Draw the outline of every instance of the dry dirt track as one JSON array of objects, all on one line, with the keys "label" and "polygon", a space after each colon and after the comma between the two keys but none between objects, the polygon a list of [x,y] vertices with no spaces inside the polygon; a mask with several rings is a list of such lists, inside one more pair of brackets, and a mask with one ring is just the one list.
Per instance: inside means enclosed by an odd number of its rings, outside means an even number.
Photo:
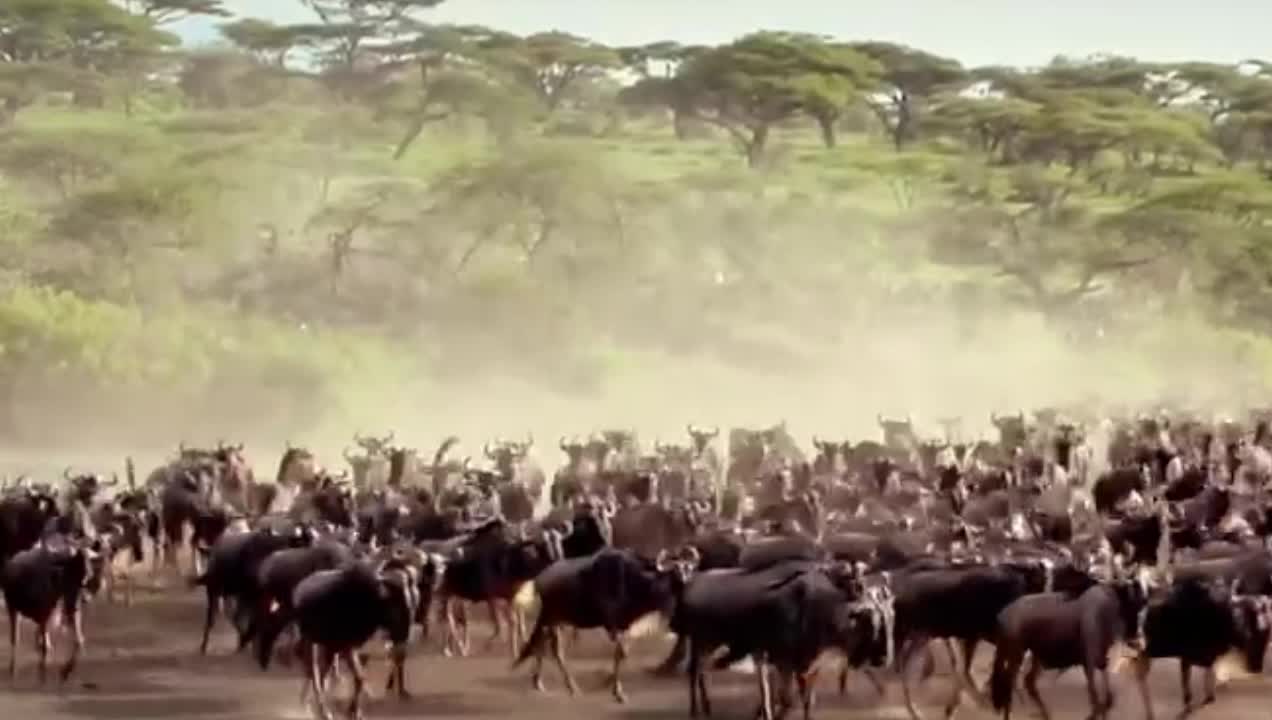
[{"label": "dry dirt track", "polygon": [[[265,674],[250,665],[247,657],[228,655],[233,641],[224,626],[214,637],[212,656],[201,658],[194,653],[202,610],[201,596],[182,590],[156,595],[139,593],[131,609],[97,600],[89,610],[87,659],[66,689],[36,689],[32,632],[25,626],[17,684],[0,683],[0,717],[34,720],[188,718],[234,720],[310,717],[298,701],[299,681],[294,668],[276,668]],[[488,628],[474,626],[472,659],[441,658],[434,645],[414,649],[408,678],[416,697],[406,703],[381,699],[385,665],[374,660],[368,670],[375,697],[367,708],[367,717],[518,718],[558,720],[564,714],[618,720],[656,720],[687,717],[687,691],[682,681],[650,679],[643,673],[669,646],[660,638],[646,638],[633,649],[634,671],[627,682],[628,705],[618,707],[600,687],[609,650],[597,634],[585,632],[581,645],[570,652],[571,665],[585,693],[574,700],[565,695],[558,675],[549,663],[545,676],[550,692],[541,696],[530,690],[526,669],[510,672],[505,650],[481,649]],[[846,699],[824,683],[816,716],[822,718],[901,718],[899,687],[889,686],[887,697],[879,703],[863,679],[855,678]],[[1221,688],[1219,702],[1195,716],[1225,720],[1266,719],[1272,682],[1258,677]],[[712,685],[717,717],[748,719],[754,696],[751,675],[718,673]],[[1080,672],[1069,672],[1056,684],[1045,678],[1040,685],[1058,720],[1084,718],[1086,707]],[[1153,674],[1158,717],[1174,717],[1179,705],[1175,665],[1163,663]],[[1143,714],[1135,691],[1120,678],[1116,718],[1142,718]],[[946,686],[942,674],[928,684],[922,706],[929,719],[939,717]],[[988,712],[968,706],[959,717],[988,718]],[[1023,708],[1017,717],[1034,717],[1032,710]]]}]

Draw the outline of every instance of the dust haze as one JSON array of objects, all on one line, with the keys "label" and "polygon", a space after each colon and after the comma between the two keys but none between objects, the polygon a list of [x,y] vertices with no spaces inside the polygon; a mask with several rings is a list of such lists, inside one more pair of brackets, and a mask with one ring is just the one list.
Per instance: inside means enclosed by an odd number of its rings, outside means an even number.
[{"label": "dust haze", "polygon": [[[261,400],[269,387],[228,385],[218,395],[218,408],[190,407],[162,392],[131,391],[123,404],[69,388],[54,398],[21,392],[17,419],[27,444],[6,451],[6,472],[58,473],[68,463],[111,472],[130,454],[146,469],[181,443],[245,442],[259,476],[270,477],[285,443],[311,447],[328,466],[342,467],[341,452],[354,432],[395,435],[398,442],[430,453],[447,434],[462,438],[456,454],[480,460],[482,444],[492,437],[535,438],[534,456],[547,468],[558,465],[557,438],[607,427],[634,428],[642,442],[684,442],[686,423],[717,427],[760,426],[785,420],[797,439],[807,445],[813,435],[855,440],[878,435],[876,416],[913,417],[923,433],[940,434],[940,418],[962,417],[964,438],[989,437],[989,414],[1054,406],[1092,412],[1180,403],[1210,411],[1236,414],[1265,391],[1239,341],[1175,309],[1125,310],[1116,327],[1093,324],[1087,337],[1076,339],[1039,315],[1004,303],[954,304],[946,298],[907,297],[905,309],[864,289],[875,269],[863,267],[838,279],[847,291],[822,306],[778,300],[730,316],[732,337],[754,336],[749,344],[713,345],[707,329],[694,349],[675,353],[627,338],[648,337],[670,322],[664,307],[651,312],[597,288],[582,290],[574,303],[622,305],[622,327],[608,327],[607,354],[620,358],[580,383],[538,381],[524,360],[535,357],[534,367],[566,362],[591,341],[514,343],[468,373],[452,370],[439,377],[422,358],[409,379],[383,377],[372,369],[335,389],[342,402],[319,408],[288,407]],[[785,264],[766,279],[775,286],[802,287],[805,277]],[[431,337],[432,348],[463,355],[466,337]],[[394,344],[407,367],[414,367],[421,339]],[[795,225],[818,226],[812,213],[804,219],[783,219],[783,233]],[[687,259],[678,265],[687,276],[699,277],[703,269]],[[683,306],[679,323],[691,322],[697,309]],[[496,332],[481,345],[499,347]],[[514,313],[493,327],[519,321]],[[714,241],[729,242],[722,227]]]}]

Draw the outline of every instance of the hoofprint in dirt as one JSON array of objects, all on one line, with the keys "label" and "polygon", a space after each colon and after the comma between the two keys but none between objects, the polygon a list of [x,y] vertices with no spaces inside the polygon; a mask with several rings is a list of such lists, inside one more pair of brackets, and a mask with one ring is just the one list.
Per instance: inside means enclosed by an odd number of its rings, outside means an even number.
[{"label": "hoofprint in dirt", "polygon": [[[53,683],[38,689],[34,669],[35,652],[28,625],[20,651],[17,684],[0,690],[0,717],[64,720],[75,718],[135,719],[188,718],[229,720],[309,718],[311,712],[299,702],[300,677],[297,665],[259,672],[246,654],[232,655],[233,640],[228,629],[216,634],[208,657],[196,656],[202,608],[200,595],[168,586],[162,593],[140,592],[131,608],[97,599],[88,610],[86,658],[78,675],[63,689]],[[583,717],[640,720],[687,717],[687,700],[683,679],[656,679],[642,672],[630,673],[627,706],[615,705],[603,686],[611,650],[602,634],[586,632],[567,650],[584,693],[570,699],[559,677],[546,673],[548,693],[533,692],[527,672],[510,672],[502,644],[483,651],[481,639],[490,631],[485,626],[474,625],[474,657],[444,658],[434,643],[414,645],[407,675],[414,697],[402,703],[383,694],[387,664],[376,640],[365,647],[373,656],[367,671],[373,698],[367,709],[367,717],[518,718],[557,720],[564,709]],[[902,718],[898,688],[891,683],[881,701],[863,678],[852,681],[847,698],[840,698],[832,680],[823,680],[816,713],[822,718]],[[1266,717],[1265,699],[1272,683],[1263,678],[1248,678],[1223,687],[1218,704],[1202,710],[1197,716],[1241,720]],[[727,671],[712,678],[719,695],[717,718],[749,718],[755,701],[753,676]],[[1058,719],[1081,718],[1087,709],[1080,671],[1043,679],[1042,691]],[[1159,713],[1174,713],[1180,701],[1175,663],[1161,662],[1154,668],[1152,683]],[[1116,718],[1143,718],[1143,711],[1128,674],[1115,678]],[[652,667],[669,649],[669,639],[650,636],[633,647],[634,667]],[[936,677],[927,684],[921,705],[927,717],[939,717],[948,682],[940,665]],[[962,710],[961,717],[988,717],[986,711],[969,705]],[[344,697],[349,688],[341,682],[332,698]],[[1032,717],[1030,708],[1021,708],[1024,717]]]}]

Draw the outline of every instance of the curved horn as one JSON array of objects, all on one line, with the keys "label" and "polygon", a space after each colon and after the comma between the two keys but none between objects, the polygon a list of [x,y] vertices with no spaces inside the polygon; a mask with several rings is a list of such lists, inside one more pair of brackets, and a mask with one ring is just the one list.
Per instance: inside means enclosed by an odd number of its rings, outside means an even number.
[{"label": "curved horn", "polygon": [[822,445],[818,436],[815,433],[812,437],[812,443],[815,449],[820,449],[821,445]]},{"label": "curved horn", "polygon": [[711,433],[710,431],[710,436],[714,438],[714,437],[718,436],[720,431],[718,426],[713,426]]},{"label": "curved horn", "polygon": [[692,436],[696,435],[695,431],[696,429],[692,423],[686,424],[686,430],[688,435]]},{"label": "curved horn", "polygon": [[881,426],[885,425],[885,421],[882,415],[883,414],[877,413],[877,423]]},{"label": "curved horn", "polygon": [[109,483],[104,482],[100,483],[105,487],[116,487],[119,483],[119,478],[117,473],[112,473],[111,480]]},{"label": "curved horn", "polygon": [[483,451],[486,457],[491,460],[495,460],[495,456],[493,452],[490,448],[490,442],[486,442],[483,447]]},{"label": "curved horn", "polygon": [[528,432],[526,440],[523,444],[522,447],[527,450],[534,446],[534,437],[532,432]]},{"label": "curved horn", "polygon": [[357,444],[361,445],[365,443],[365,438],[360,431],[356,431],[353,435],[353,441]]},{"label": "curved horn", "polygon": [[68,481],[72,481],[72,468],[68,465],[63,472],[63,478]]},{"label": "curved horn", "polygon": [[351,463],[355,462],[356,457],[352,455],[348,446],[343,449],[343,455],[346,460]]},{"label": "curved horn", "polygon": [[567,447],[566,439],[564,435],[561,435],[559,442],[559,449],[564,452],[568,452]]},{"label": "curved horn", "polygon": [[462,462],[461,468],[462,466],[463,471],[467,472],[469,470],[471,462],[471,456],[466,456]]},{"label": "curved horn", "polygon": [[178,446],[180,454],[185,454],[187,449],[185,445],[184,441],[180,441]]},{"label": "curved horn", "polygon": [[392,443],[395,439],[395,431],[390,430],[389,434],[384,438],[383,444],[387,445]]},{"label": "curved horn", "polygon": [[996,412],[991,412],[990,415],[991,424],[997,425],[999,421],[999,418]]}]

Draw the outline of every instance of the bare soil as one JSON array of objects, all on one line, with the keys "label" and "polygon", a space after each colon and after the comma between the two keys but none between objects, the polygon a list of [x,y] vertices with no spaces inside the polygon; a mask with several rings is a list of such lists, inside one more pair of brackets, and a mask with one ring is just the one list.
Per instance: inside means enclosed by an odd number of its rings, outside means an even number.
[{"label": "bare soil", "polygon": [[[23,626],[18,677],[13,686],[0,677],[0,718],[56,719],[101,718],[139,720],[170,718],[233,720],[311,717],[310,711],[299,703],[300,677],[298,667],[277,667],[262,673],[246,655],[233,655],[231,630],[222,622],[206,658],[196,654],[203,609],[202,596],[191,590],[171,587],[161,590],[140,588],[131,607],[99,597],[88,610],[86,659],[65,687],[58,686],[54,672],[45,688],[37,685],[32,627]],[[687,687],[682,679],[655,679],[645,672],[667,653],[671,642],[665,637],[645,637],[634,644],[626,684],[628,704],[616,704],[603,687],[611,649],[601,634],[586,631],[567,656],[584,693],[571,699],[550,661],[544,673],[550,691],[542,695],[531,690],[528,666],[511,671],[507,645],[486,646],[489,627],[474,623],[471,658],[443,658],[435,636],[414,646],[407,677],[414,697],[404,702],[384,697],[385,664],[376,656],[367,667],[372,695],[366,710],[367,717],[492,718],[559,719],[563,713],[618,720],[656,720],[687,717]],[[892,682],[881,700],[863,677],[853,676],[847,696],[840,698],[832,678],[823,676],[816,716],[823,718],[903,718],[899,687]],[[1218,702],[1197,712],[1197,718],[1266,718],[1267,678],[1257,676],[1221,687]],[[716,717],[750,719],[756,696],[753,675],[733,671],[717,673],[711,684]],[[1041,689],[1057,719],[1086,717],[1087,703],[1080,670],[1042,680]],[[1152,680],[1158,717],[1174,717],[1180,708],[1177,665],[1163,661],[1154,668]],[[950,682],[941,670],[918,694],[926,717],[941,717]],[[1143,708],[1128,676],[1114,679],[1117,701],[1114,718],[1142,718]],[[988,718],[992,714],[967,702],[959,716],[966,718]],[[338,717],[348,690],[344,683],[336,685],[332,706]],[[1017,717],[1037,717],[1033,708],[1017,704]],[[67,639],[59,637],[54,662],[64,657]],[[982,648],[978,676],[983,677],[990,652]],[[1195,696],[1201,696],[1201,677],[1195,672]],[[473,616],[484,617],[484,609],[475,609]]]}]

